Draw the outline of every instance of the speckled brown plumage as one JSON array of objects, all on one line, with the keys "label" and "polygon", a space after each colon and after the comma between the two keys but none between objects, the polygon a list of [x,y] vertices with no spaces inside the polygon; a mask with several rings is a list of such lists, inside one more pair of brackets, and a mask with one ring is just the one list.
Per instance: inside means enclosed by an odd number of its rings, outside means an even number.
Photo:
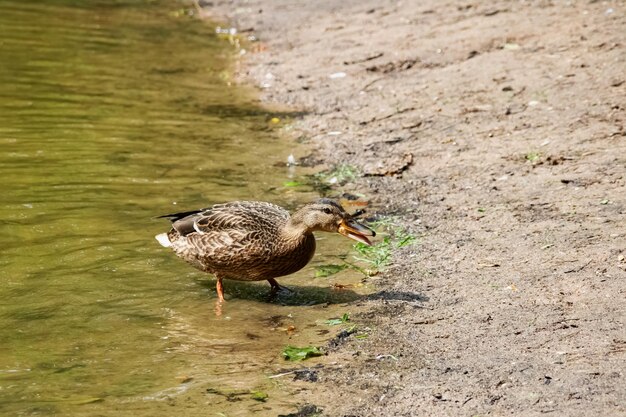
[{"label": "speckled brown plumage", "polygon": [[222,301],[221,278],[248,281],[268,280],[274,289],[279,288],[274,278],[294,273],[304,267],[311,259],[315,251],[314,231],[318,230],[341,233],[352,238],[369,243],[365,235],[374,235],[371,231],[353,220],[337,203],[329,199],[322,199],[305,206],[291,216],[283,208],[267,202],[244,201],[221,204],[195,211],[166,215],[172,222],[172,229],[166,234],[157,235],[157,239],[164,246],[171,247],[177,255],[201,270],[214,274],[218,280],[218,295]]}]

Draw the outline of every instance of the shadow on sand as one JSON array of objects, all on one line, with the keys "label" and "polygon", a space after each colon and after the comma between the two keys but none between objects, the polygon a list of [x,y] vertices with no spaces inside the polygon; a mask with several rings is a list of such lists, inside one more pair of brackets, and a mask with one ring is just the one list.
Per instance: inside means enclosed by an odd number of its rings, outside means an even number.
[{"label": "shadow on sand", "polygon": [[[291,306],[307,306],[325,304],[331,305],[359,301],[379,300],[390,301],[401,301],[413,303],[426,302],[429,298],[421,294],[401,291],[385,290],[370,294],[361,294],[346,288],[339,289],[332,287],[328,287],[289,285],[286,290],[280,291],[276,294],[271,294],[270,287],[265,281],[257,282],[248,282],[224,280],[226,300],[233,298]],[[199,282],[200,285],[215,292],[215,280],[204,280]]]}]

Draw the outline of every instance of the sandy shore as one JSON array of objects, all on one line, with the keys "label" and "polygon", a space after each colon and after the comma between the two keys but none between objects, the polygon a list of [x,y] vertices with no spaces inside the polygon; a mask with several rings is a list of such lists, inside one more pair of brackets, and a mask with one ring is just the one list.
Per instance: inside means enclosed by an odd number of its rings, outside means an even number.
[{"label": "sandy shore", "polygon": [[303,401],[321,408],[326,416],[502,415],[615,416],[626,414],[626,260],[626,4],[620,1],[459,1],[383,2],[378,1],[218,0],[204,6],[215,15],[226,15],[235,27],[259,37],[261,41],[246,57],[242,76],[261,87],[263,99],[309,112],[294,124],[297,133],[317,148],[316,156],[330,165],[350,164],[361,174],[348,188],[366,194],[375,212],[398,215],[402,225],[419,237],[419,244],[400,250],[378,284],[388,297],[364,303],[367,312],[358,319],[375,329],[367,340],[349,340],[330,355],[335,365],[321,369],[319,383],[300,382]]}]

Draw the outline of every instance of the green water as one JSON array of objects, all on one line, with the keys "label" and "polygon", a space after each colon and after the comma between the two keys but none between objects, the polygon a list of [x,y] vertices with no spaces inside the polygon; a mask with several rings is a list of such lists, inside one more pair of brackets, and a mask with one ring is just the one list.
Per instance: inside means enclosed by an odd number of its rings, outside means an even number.
[{"label": "green water", "polygon": [[[280,165],[293,150],[292,145],[279,137],[269,119],[276,115],[257,105],[253,92],[229,82],[231,64],[237,52],[226,40],[217,39],[211,26],[181,12],[183,3],[168,1],[98,0],[52,0],[44,1],[0,0],[0,415],[215,415],[276,415],[278,411],[294,411],[297,401],[288,387],[266,377],[286,366],[279,353],[286,344],[323,343],[325,331],[319,320],[346,312],[343,303],[359,296],[350,290],[338,292],[329,288],[331,282],[358,283],[358,276],[348,273],[333,278],[315,279],[311,267],[280,281],[296,290],[296,295],[269,301],[267,283],[224,283],[228,301],[221,316],[216,316],[214,280],[183,263],[152,238],[169,227],[154,216],[201,207],[211,203],[239,199],[269,200],[292,207],[315,196],[282,185],[293,173]],[[350,242],[326,235],[312,264],[329,262],[333,253],[349,251]],[[261,390],[271,396],[262,404],[243,395],[235,403],[212,390]]]}]

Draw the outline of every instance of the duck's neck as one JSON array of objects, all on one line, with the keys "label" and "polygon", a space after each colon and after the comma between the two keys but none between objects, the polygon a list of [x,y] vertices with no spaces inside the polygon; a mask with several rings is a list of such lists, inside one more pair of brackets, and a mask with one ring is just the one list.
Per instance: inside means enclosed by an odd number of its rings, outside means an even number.
[{"label": "duck's neck", "polygon": [[301,215],[300,216],[298,211],[291,216],[291,217],[285,224],[282,228],[281,232],[281,236],[286,240],[293,241],[300,241],[304,239],[312,233],[306,225]]}]

